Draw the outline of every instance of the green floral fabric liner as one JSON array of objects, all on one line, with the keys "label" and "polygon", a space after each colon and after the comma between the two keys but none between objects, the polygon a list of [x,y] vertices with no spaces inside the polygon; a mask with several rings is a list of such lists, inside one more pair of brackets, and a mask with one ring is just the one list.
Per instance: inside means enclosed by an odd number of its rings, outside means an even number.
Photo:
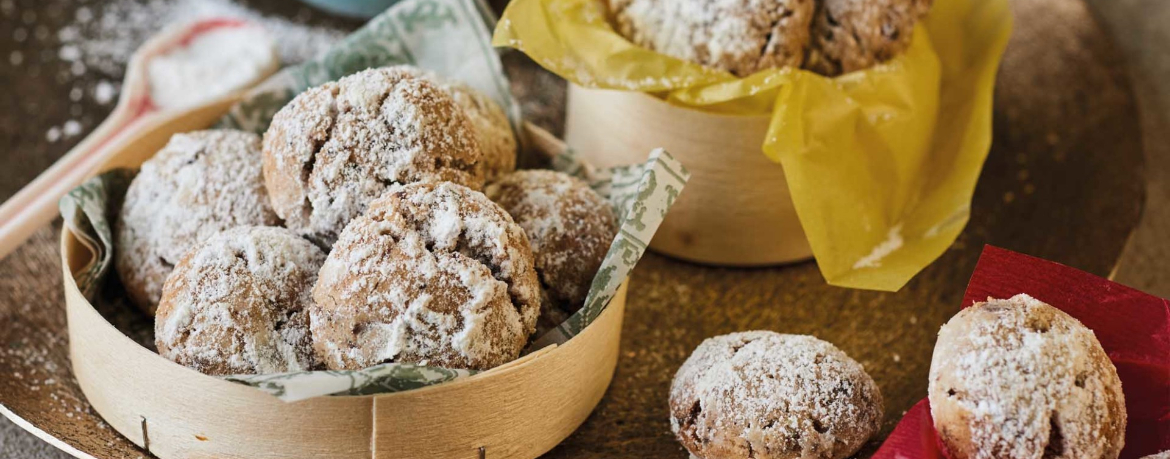
[{"label": "green floral fabric liner", "polygon": [[[474,0],[405,0],[386,11],[322,56],[299,66],[286,68],[253,89],[217,125],[263,133],[275,112],[302,90],[371,67],[410,63],[465,83],[491,96],[504,106],[517,127],[519,122],[519,108],[512,96],[498,56],[489,44],[491,17],[485,5]],[[581,177],[612,203],[619,218],[619,230],[588,293],[584,306],[565,322],[534,340],[526,352],[565,342],[582,331],[600,315],[645,252],[648,243],[690,175],[671,155],[660,149],[650,152],[647,163],[597,171],[569,151],[553,152],[552,168]],[[389,363],[354,371],[321,371],[229,376],[224,379],[252,386],[289,402],[323,395],[365,395],[409,390],[471,376],[474,371]],[[59,202],[65,224],[95,255],[92,263],[74,273],[79,289],[92,301],[99,301],[97,291],[113,268],[112,226],[123,197],[135,171],[115,170],[87,180]]]}]

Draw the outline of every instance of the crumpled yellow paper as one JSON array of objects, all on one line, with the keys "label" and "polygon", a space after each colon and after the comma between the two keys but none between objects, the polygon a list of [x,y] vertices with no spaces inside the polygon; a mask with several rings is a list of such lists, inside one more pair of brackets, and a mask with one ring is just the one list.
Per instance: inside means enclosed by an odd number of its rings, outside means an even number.
[{"label": "crumpled yellow paper", "polygon": [[782,165],[795,207],[823,276],[831,284],[845,287],[895,291],[950,247],[968,221],[971,196],[991,143],[992,95],[996,71],[1011,32],[1012,19],[1006,0],[936,0],[931,12],[916,28],[910,48],[899,57],[869,69],[832,78],[797,69],[770,69],[742,78],[635,46],[615,31],[606,19],[603,3],[596,0],[513,0],[504,13],[494,34],[493,45],[518,48],[547,69],[576,84],[587,87],[646,92],[680,106],[721,113],[771,115],[771,124],[761,152]]}]

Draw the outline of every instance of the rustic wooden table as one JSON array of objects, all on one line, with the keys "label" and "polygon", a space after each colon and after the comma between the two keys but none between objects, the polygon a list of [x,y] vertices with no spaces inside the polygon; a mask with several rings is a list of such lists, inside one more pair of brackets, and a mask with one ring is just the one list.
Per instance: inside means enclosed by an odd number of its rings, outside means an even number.
[{"label": "rustic wooden table", "polygon": [[[647,256],[633,276],[623,335],[621,359],[608,394],[585,424],[549,457],[686,457],[669,432],[666,404],[667,391],[675,370],[702,338],[733,331],[759,329],[812,334],[832,342],[864,364],[880,386],[886,400],[886,428],[861,454],[872,452],[908,407],[925,395],[927,371],[937,328],[957,310],[967,279],[984,244],[994,244],[1106,275],[1114,271],[1125,243],[1138,222],[1144,198],[1142,136],[1132,89],[1118,53],[1080,0],[1015,0],[1016,30],[1001,69],[995,98],[994,143],[973,203],[971,223],[953,248],[898,293],[855,291],[826,286],[812,262],[767,269],[729,269],[698,266],[655,255]],[[57,245],[58,223],[40,230],[32,240],[0,263],[0,376],[0,402],[6,413],[54,438],[59,447],[101,458],[146,455],[107,426],[89,407],[69,370]],[[43,133],[66,118],[76,118],[89,130],[107,114],[109,107],[68,100],[69,85],[53,76],[64,70],[52,64],[0,67],[0,80],[6,88],[0,98],[6,109],[0,112],[0,199],[6,199],[77,140],[49,144]],[[519,55],[508,55],[505,61],[529,119],[558,133],[562,125],[564,84]],[[26,55],[55,51],[54,43],[0,42],[0,58],[18,50]],[[297,15],[298,5],[272,0],[257,5],[265,11]],[[67,21],[70,5],[40,22]],[[0,37],[11,36],[17,21],[0,22]],[[39,1],[21,1],[22,8],[44,7]]]}]

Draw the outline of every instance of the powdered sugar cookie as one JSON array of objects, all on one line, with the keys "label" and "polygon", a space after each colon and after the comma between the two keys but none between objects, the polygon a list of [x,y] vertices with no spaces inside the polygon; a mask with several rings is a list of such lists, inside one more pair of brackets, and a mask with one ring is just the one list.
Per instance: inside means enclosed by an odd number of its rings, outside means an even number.
[{"label": "powdered sugar cookie", "polygon": [[877,386],[860,365],[831,344],[810,336],[780,334],[767,331],[751,331],[719,336],[704,340],[678,371],[671,386],[670,403],[672,429],[681,443],[695,456],[704,459],[759,458],[845,458],[856,452],[879,428],[882,418],[882,398]]},{"label": "powdered sugar cookie", "polygon": [[1063,312],[1029,296],[1021,294],[1006,300],[991,299],[962,310],[942,327],[933,353],[929,384],[929,400],[936,430],[954,458],[1070,458],[1093,459],[1118,457],[1124,442],[1126,413],[1120,380],[1114,367],[1091,330]]},{"label": "powdered sugar cookie", "polygon": [[318,369],[319,365],[313,355],[307,313],[312,301],[310,291],[326,255],[316,246],[286,229],[270,227],[238,227],[215,235],[187,253],[166,282],[156,318],[155,330],[156,344],[160,355],[181,364],[211,375],[246,374],[261,374]]},{"label": "powdered sugar cookie", "polygon": [[386,195],[370,204],[368,211],[348,224],[322,268],[313,295],[316,301],[311,316],[315,350],[329,369],[359,369],[386,362],[416,363],[454,368],[488,369],[516,358],[534,329],[539,307],[539,291],[529,243],[522,229],[499,207],[481,193],[451,182],[428,182],[393,187]]},{"label": "powdered sugar cookie", "polygon": [[276,225],[280,221],[270,206],[260,167],[260,136],[246,132],[226,130],[208,130],[174,135],[163,149],[144,163],[128,190],[115,227],[115,252],[116,268],[131,300],[152,315],[160,299],[165,279],[187,250],[222,230],[244,225]]},{"label": "powdered sugar cookie", "polygon": [[366,70],[305,91],[278,112],[264,136],[264,176],[276,213],[285,219],[286,226],[324,246],[330,246],[349,220],[362,213],[368,204],[393,185],[428,180],[449,181],[480,189],[484,180],[483,156],[472,124],[463,108],[442,88],[412,71],[399,67]]},{"label": "powdered sugar cookie", "polygon": [[506,210],[525,231],[531,243],[537,273],[543,287],[554,306],[568,313],[574,312],[581,307],[591,284],[615,236],[617,225],[610,204],[582,181],[564,173],[548,170],[524,170],[507,175],[485,188],[485,194]]},{"label": "powdered sugar cookie", "polygon": [[812,24],[811,43],[806,68],[824,75],[833,76],[867,68],[890,59],[905,51],[909,46],[916,22],[929,11],[933,0],[821,0]]},{"label": "powdered sugar cookie", "polygon": [[728,71],[742,77],[768,68],[801,66],[809,40],[809,27],[815,8],[814,0],[606,0],[618,32],[636,44],[673,57]]}]

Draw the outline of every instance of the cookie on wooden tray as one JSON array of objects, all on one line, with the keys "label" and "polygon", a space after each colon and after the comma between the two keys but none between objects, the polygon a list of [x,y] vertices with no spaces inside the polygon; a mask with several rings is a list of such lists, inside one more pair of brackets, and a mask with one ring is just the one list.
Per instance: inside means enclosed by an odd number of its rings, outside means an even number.
[{"label": "cookie on wooden tray", "polygon": [[398,68],[410,71],[437,84],[451,95],[458,105],[463,107],[475,131],[480,149],[483,153],[484,176],[486,180],[490,181],[515,170],[517,157],[517,142],[508,118],[501,106],[485,94],[463,83],[440,76],[432,72],[410,66],[396,66]]},{"label": "cookie on wooden tray", "polygon": [[693,456],[704,459],[760,458],[814,458],[841,459],[851,456],[880,428],[883,402],[878,387],[860,365],[830,343],[809,336],[780,334],[768,331],[751,331],[718,336],[702,342],[678,371],[672,383],[670,395],[671,427],[680,442]]},{"label": "cookie on wooden tray", "polygon": [[934,350],[929,378],[929,400],[936,430],[954,458],[1075,458],[1088,459],[1117,458],[1123,446],[1126,421],[1126,409],[1120,381],[1115,368],[1091,330],[1069,315],[1030,296],[1022,294],[1006,300],[991,299],[962,310],[942,327]]},{"label": "cookie on wooden tray", "polygon": [[277,113],[264,136],[264,176],[276,213],[285,219],[286,226],[328,248],[349,220],[361,214],[371,202],[393,185],[429,180],[449,181],[479,189],[484,181],[483,156],[474,127],[466,112],[447,91],[413,71],[398,67],[366,70],[308,90],[299,95]]},{"label": "cookie on wooden tray", "polygon": [[539,287],[527,236],[505,211],[479,192],[448,182],[427,182],[394,187],[345,228],[321,270],[313,294],[315,301],[311,316],[316,353],[329,369],[359,369],[386,362],[412,363],[453,368],[488,369],[516,358],[534,329],[539,309]]},{"label": "cookie on wooden tray", "polygon": [[155,323],[155,337],[159,355],[210,375],[259,374],[312,370],[320,367],[312,350],[308,316],[308,309],[312,302],[310,291],[326,255],[317,246],[286,229],[273,227],[238,227],[217,234],[188,252],[166,282]]},{"label": "cookie on wooden tray", "polygon": [[592,282],[616,234],[617,226],[611,205],[581,180],[560,172],[549,170],[522,170],[505,176],[485,188],[485,194],[507,211],[525,232],[531,243],[537,273],[546,296],[556,308],[570,314],[582,306]]},{"label": "cookie on wooden tray", "polygon": [[279,224],[279,219],[270,206],[261,171],[260,137],[250,133],[228,130],[209,130],[174,135],[156,155],[142,164],[141,169],[129,187],[115,226],[115,258],[117,271],[130,299],[146,312],[153,314],[161,296],[164,282],[174,267],[188,250],[220,231],[238,226]]},{"label": "cookie on wooden tray", "polygon": [[677,58],[728,71],[741,77],[769,68],[801,66],[809,40],[809,28],[816,6],[814,0],[607,0],[610,14],[618,32],[637,45]]},{"label": "cookie on wooden tray", "polygon": [[933,0],[820,0],[812,25],[811,45],[805,66],[810,70],[828,76],[834,76],[868,68],[897,56],[909,47],[916,22],[929,11]]}]

